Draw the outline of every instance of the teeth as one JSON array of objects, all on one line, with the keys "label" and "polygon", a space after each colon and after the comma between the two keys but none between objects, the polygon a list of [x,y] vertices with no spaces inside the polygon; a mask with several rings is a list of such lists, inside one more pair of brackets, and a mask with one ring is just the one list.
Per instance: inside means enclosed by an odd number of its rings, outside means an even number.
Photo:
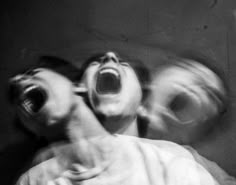
[{"label": "teeth", "polygon": [[28,87],[24,90],[24,94],[29,92],[30,91],[35,88],[37,88],[37,86],[35,85],[33,85]]},{"label": "teeth", "polygon": [[27,112],[32,112],[33,104],[29,99],[28,99],[24,100],[24,102],[22,104],[24,108],[25,108]]},{"label": "teeth", "polygon": [[113,74],[117,77],[119,77],[119,74],[116,70],[108,68],[106,69],[104,69],[100,71],[100,74],[109,73]]}]

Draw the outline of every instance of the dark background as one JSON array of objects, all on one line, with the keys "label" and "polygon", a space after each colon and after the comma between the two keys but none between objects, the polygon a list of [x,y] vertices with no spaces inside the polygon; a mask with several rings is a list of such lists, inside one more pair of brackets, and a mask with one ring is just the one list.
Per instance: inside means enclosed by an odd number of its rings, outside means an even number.
[{"label": "dark background", "polygon": [[8,78],[17,71],[31,64],[38,55],[47,54],[60,56],[79,64],[92,53],[105,50],[114,50],[142,60],[152,69],[156,66],[167,61],[173,54],[191,51],[205,55],[213,60],[212,65],[222,71],[230,88],[229,101],[229,109],[220,126],[204,140],[195,146],[201,154],[215,161],[229,173],[236,176],[236,109],[236,93],[236,0],[230,0],[118,0],[31,0],[11,0],[1,3],[0,8],[0,38],[0,65],[1,83],[0,100],[1,104],[0,115],[0,168],[1,184],[11,184],[22,170],[38,147],[36,140],[27,138],[13,126],[14,114],[6,99],[6,90]]}]

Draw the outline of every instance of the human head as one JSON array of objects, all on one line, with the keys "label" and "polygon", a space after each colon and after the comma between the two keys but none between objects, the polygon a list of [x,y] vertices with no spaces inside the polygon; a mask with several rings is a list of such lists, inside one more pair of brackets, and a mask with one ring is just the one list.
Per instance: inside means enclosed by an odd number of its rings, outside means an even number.
[{"label": "human head", "polygon": [[72,110],[74,105],[74,94],[75,84],[79,79],[80,70],[68,62],[57,57],[49,56],[42,56],[35,66],[11,78],[9,82],[9,99],[13,104],[24,128],[25,128],[35,135],[44,136],[48,138],[59,137],[64,137],[63,134],[64,121],[68,116]]},{"label": "human head", "polygon": [[178,142],[185,143],[189,143],[201,137],[216,123],[217,119],[225,110],[226,106],[227,92],[224,81],[214,70],[204,63],[195,59],[180,58],[176,57],[171,63],[159,67],[159,68],[153,78],[152,85],[152,92],[147,102],[149,111],[147,111],[148,116],[151,120],[149,126],[149,137],[154,137],[161,133],[163,139],[169,139]]},{"label": "human head", "polygon": [[[127,58],[121,58],[117,53],[113,52],[105,52],[94,55],[87,60],[82,66],[81,71],[81,83],[85,83],[84,84],[88,90],[88,95],[89,101],[94,112],[99,116],[103,118],[102,122],[111,118],[117,118],[114,120],[122,120],[122,123],[125,123],[124,119],[129,119],[134,120],[137,116],[137,112],[140,106],[146,97],[148,93],[146,86],[149,81],[149,72],[147,68],[140,61]],[[118,125],[121,122],[117,122]]]}]

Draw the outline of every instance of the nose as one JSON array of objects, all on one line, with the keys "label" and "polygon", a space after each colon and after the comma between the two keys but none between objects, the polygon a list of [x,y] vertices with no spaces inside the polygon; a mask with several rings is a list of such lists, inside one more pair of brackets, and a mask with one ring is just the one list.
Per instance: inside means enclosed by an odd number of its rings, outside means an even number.
[{"label": "nose", "polygon": [[119,59],[118,58],[114,52],[107,52],[103,58],[102,59],[102,63],[106,63],[110,62],[119,63]]}]

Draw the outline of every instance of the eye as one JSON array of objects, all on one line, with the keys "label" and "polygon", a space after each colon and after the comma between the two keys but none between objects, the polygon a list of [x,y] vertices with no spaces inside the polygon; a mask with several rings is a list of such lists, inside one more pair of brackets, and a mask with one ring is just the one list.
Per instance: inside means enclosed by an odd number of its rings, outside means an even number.
[{"label": "eye", "polygon": [[90,67],[91,66],[99,65],[101,63],[97,61],[94,61],[90,63]]},{"label": "eye", "polygon": [[123,66],[129,67],[130,66],[129,63],[125,62],[123,62],[119,63]]},{"label": "eye", "polygon": [[37,69],[32,69],[25,72],[26,75],[32,76],[42,71],[44,69],[40,68],[35,68]]}]

